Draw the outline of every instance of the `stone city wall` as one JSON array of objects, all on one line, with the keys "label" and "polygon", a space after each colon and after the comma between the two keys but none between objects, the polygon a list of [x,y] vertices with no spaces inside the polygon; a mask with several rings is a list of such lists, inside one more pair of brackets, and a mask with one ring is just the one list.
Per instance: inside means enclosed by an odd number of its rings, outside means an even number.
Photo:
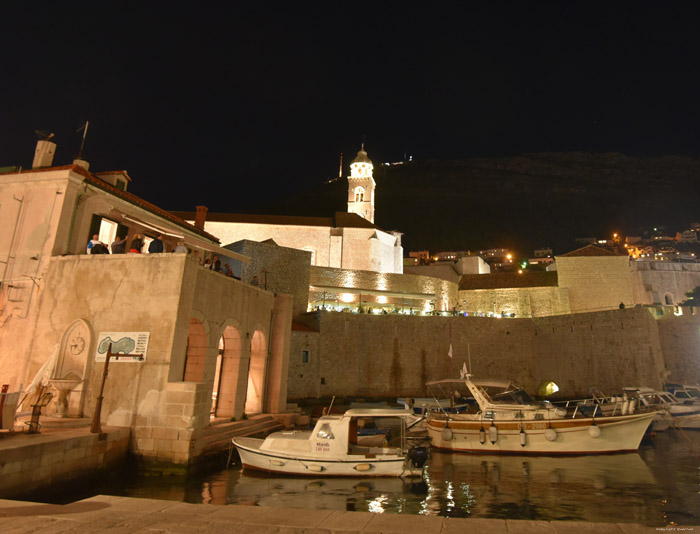
[{"label": "stone city wall", "polygon": [[634,286],[634,299],[636,304],[652,305],[656,304],[665,305],[677,305],[685,300],[687,292],[700,286],[700,264],[694,263],[650,262],[635,261],[631,265],[631,274]]},{"label": "stone city wall", "polygon": [[700,384],[700,309],[688,307],[679,308],[683,315],[675,316],[673,307],[664,307],[650,308],[655,318],[668,374],[667,382],[691,384]]},{"label": "stone city wall", "polygon": [[[393,398],[399,396],[426,396],[426,381],[457,377],[462,364],[470,362],[475,376],[512,379],[534,393],[544,382],[553,381],[560,387],[560,397],[587,397],[590,387],[597,387],[606,392],[619,392],[623,386],[642,385],[661,388],[664,366],[659,336],[653,316],[646,309],[633,308],[603,312],[528,319],[501,319],[482,317],[418,317],[399,315],[368,315],[318,311],[320,334],[293,331],[289,386],[289,399],[314,397],[353,396]],[[301,364],[301,350],[310,350],[309,363]],[[447,357],[451,340],[454,358]]]},{"label": "stone city wall", "polygon": [[584,313],[618,308],[621,303],[628,307],[634,305],[634,296],[628,256],[592,256],[570,257],[560,256],[556,258],[558,278],[558,287],[569,289],[570,308],[572,313]]},{"label": "stone city wall", "polygon": [[483,290],[460,290],[458,300],[459,304],[458,308],[470,314],[503,314],[510,315],[515,314],[516,317],[539,317],[566,314],[570,313],[568,289],[555,287],[487,289]]}]

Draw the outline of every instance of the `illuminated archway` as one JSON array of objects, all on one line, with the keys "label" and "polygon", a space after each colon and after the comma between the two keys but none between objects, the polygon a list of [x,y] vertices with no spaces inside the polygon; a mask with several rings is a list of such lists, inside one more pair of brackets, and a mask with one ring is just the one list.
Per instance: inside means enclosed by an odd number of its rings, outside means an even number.
[{"label": "illuminated archway", "polygon": [[234,326],[227,326],[222,335],[220,345],[221,360],[218,369],[218,376],[216,376],[214,386],[217,393],[214,411],[216,417],[233,417],[235,412],[235,402],[238,385],[239,368],[242,349],[240,331]]},{"label": "illuminated archway", "polygon": [[245,414],[261,413],[263,409],[263,402],[265,370],[267,347],[265,336],[261,331],[257,330],[254,334],[251,341],[250,361],[249,365],[245,409]]},{"label": "illuminated archway", "polygon": [[559,387],[554,381],[548,380],[544,380],[540,385],[537,391],[537,395],[541,397],[547,397],[553,395],[559,391]]},{"label": "illuminated archway", "polygon": [[197,319],[191,317],[188,333],[187,345],[184,369],[183,374],[183,381],[188,382],[203,382],[207,347],[207,337],[205,329],[202,323]]}]

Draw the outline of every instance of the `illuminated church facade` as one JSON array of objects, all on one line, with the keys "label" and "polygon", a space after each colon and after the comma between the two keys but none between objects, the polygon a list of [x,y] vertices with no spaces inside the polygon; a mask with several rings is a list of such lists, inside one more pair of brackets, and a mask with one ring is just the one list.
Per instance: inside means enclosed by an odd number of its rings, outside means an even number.
[{"label": "illuminated church facade", "polygon": [[214,213],[207,213],[206,208],[199,206],[197,212],[173,212],[218,238],[224,244],[246,240],[262,242],[271,240],[279,246],[303,250],[311,253],[311,262],[313,266],[387,273],[403,274],[403,250],[400,232],[383,230],[374,224],[375,198],[376,183],[373,177],[373,165],[363,146],[351,164],[348,180],[348,212],[338,212],[332,217],[315,217]]}]

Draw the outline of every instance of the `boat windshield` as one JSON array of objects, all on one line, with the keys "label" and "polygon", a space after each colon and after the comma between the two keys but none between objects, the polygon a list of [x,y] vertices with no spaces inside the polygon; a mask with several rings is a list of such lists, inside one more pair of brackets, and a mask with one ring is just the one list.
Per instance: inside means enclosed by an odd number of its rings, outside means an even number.
[{"label": "boat windshield", "polygon": [[535,400],[523,389],[513,389],[491,395],[491,398],[494,403],[515,404],[537,404]]}]

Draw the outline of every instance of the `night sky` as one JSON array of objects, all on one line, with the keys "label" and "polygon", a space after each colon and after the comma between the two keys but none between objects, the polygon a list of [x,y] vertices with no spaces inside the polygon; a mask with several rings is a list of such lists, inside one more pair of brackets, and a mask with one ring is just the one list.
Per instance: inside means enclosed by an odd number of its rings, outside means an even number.
[{"label": "night sky", "polygon": [[189,210],[202,203],[214,211],[242,211],[311,187],[337,175],[339,152],[346,153],[344,175],[364,136],[373,162],[402,160],[406,154],[415,159],[513,155],[525,152],[562,151],[617,151],[632,155],[697,155],[700,130],[699,18],[693,3],[532,2],[471,4],[435,3],[418,8],[397,2],[265,3],[250,8],[242,3],[187,3],[187,8],[100,2],[79,7],[69,2],[25,4],[32,7],[0,8],[2,82],[0,86],[0,165],[31,165],[37,130],[56,132],[57,165],[70,163],[80,145],[79,125],[91,121],[84,153],[93,171],[127,169],[133,180],[131,191],[167,209]]}]

